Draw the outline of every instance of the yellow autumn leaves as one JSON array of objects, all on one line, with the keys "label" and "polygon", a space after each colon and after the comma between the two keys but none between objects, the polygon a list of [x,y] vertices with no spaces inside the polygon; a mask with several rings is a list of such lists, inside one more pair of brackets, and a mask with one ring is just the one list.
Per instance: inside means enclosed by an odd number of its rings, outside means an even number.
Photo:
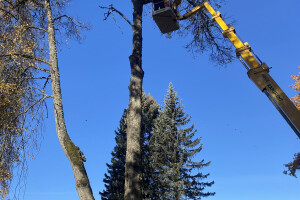
[{"label": "yellow autumn leaves", "polygon": [[7,105],[7,104],[11,102],[10,98],[9,98],[13,92],[14,92],[16,88],[16,84],[5,83],[3,80],[0,80],[0,108]]},{"label": "yellow autumn leaves", "polygon": [[[292,79],[296,82],[292,85],[290,86],[296,90],[296,91],[300,92],[300,75],[292,75],[292,77],[291,75]],[[299,92],[296,96],[291,98],[291,99],[294,103],[299,111],[300,109],[300,94]],[[300,70],[300,65],[299,68]],[[300,72],[298,73],[300,74]]]}]

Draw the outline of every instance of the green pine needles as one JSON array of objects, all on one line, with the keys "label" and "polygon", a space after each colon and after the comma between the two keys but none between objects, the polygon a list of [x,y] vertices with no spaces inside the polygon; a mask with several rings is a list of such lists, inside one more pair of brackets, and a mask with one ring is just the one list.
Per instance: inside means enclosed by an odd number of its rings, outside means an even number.
[{"label": "green pine needles", "polygon": [[112,153],[111,164],[106,164],[108,168],[108,172],[104,174],[105,178],[103,180],[106,189],[101,192],[100,191],[101,199],[104,200],[123,200],[124,198],[124,184],[125,180],[124,173],[125,175],[126,141],[126,121],[125,123],[126,115],[126,110],[124,110],[120,123],[119,127],[117,131],[115,131],[116,137],[115,136],[116,145]]},{"label": "green pine needles", "polygon": [[[212,186],[214,182],[203,182],[210,174],[202,174],[201,169],[209,165],[211,162],[197,161],[192,160],[202,149],[202,145],[200,138],[194,137],[197,131],[194,127],[194,124],[189,125],[191,118],[185,111],[181,101],[174,89],[171,82],[164,100],[164,105],[161,109],[150,95],[143,95],[143,128],[141,136],[142,150],[142,163],[143,181],[142,187],[144,200],[160,200],[199,199],[203,197],[213,196],[215,192],[209,192],[203,191],[208,187]],[[100,193],[102,200],[122,200],[124,193],[124,182],[126,139],[126,111],[125,111],[120,122],[120,127],[116,133],[116,140],[117,144],[112,153],[111,164],[107,164],[108,168],[108,172],[103,180],[105,184],[105,190]]]}]

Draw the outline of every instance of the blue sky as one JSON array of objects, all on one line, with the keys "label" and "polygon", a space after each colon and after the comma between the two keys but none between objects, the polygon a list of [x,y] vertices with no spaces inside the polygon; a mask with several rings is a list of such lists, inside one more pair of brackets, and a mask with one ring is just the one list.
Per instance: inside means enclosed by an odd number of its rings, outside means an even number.
[{"label": "blue sky", "polygon": [[[299,179],[283,175],[284,164],[291,161],[294,153],[299,152],[300,141],[292,130],[269,101],[248,78],[245,69],[238,60],[225,67],[219,67],[210,61],[207,54],[194,57],[183,48],[187,39],[175,37],[169,40],[162,35],[150,17],[144,16],[144,25],[143,68],[145,72],[144,89],[149,93],[161,104],[171,81],[183,102],[186,111],[190,114],[204,145],[203,151],[195,159],[212,160],[211,164],[205,171],[211,174],[208,180],[215,180],[215,185],[207,190],[216,192],[215,196],[207,199],[216,200],[298,200],[300,195],[299,189],[300,185]],[[130,1],[90,1],[86,2],[75,0],[69,9],[69,13],[91,23],[93,29],[85,34],[86,39],[80,44],[70,41],[69,48],[63,47],[59,55],[59,64],[61,75],[63,100],[68,131],[71,137],[84,153],[87,159],[86,168],[96,199],[101,200],[98,192],[104,188],[102,180],[107,169],[105,164],[110,161],[110,154],[115,144],[114,131],[118,126],[123,110],[128,105],[128,87],[130,75],[130,69],[128,57],[131,53],[131,30],[127,23],[116,15],[117,25],[113,20],[103,21],[103,12],[97,5],[107,5],[112,2],[130,18],[132,10]],[[240,36],[251,45],[258,56],[272,68],[270,74],[290,97],[297,93],[288,87],[293,83],[290,75],[299,73],[300,20],[299,15],[300,4],[299,0],[273,1],[263,1],[255,0],[249,1],[227,0],[227,4],[220,9],[221,13],[236,20],[235,28]],[[35,159],[29,162],[29,171],[25,197],[26,200],[78,200],[71,168],[60,146],[56,135],[52,105],[49,100],[49,116],[45,122],[41,149]]]}]

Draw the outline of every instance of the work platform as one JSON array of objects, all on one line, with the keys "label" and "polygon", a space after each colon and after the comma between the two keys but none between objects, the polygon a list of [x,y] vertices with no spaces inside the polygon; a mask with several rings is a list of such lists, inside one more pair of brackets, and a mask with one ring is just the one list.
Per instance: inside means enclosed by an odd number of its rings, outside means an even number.
[{"label": "work platform", "polygon": [[152,15],[154,20],[162,33],[168,33],[179,29],[179,25],[176,19],[176,16],[173,10],[169,7],[166,7],[159,10],[153,11]]}]

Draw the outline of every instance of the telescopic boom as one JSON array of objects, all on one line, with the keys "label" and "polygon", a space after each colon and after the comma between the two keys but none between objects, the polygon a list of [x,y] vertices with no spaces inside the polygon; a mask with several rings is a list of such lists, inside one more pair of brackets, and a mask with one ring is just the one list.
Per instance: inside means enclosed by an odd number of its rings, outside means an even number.
[{"label": "telescopic boom", "polygon": [[[207,2],[195,7],[183,15],[179,15],[177,13],[170,15],[168,20],[166,16],[163,16],[163,12],[158,13],[157,16],[152,15],[160,29],[167,33],[169,27],[163,27],[165,23],[174,23],[169,32],[175,30],[176,26],[177,20],[182,20],[186,19],[190,17],[196,13],[201,11],[206,10],[212,15],[212,19],[219,25],[223,32],[222,33],[225,38],[228,38],[235,48],[236,54],[239,59],[246,68],[248,76],[256,85],[270,100],[283,117],[291,127],[300,139],[300,112],[293,103],[273,79],[269,74],[269,68],[266,63],[261,62],[259,58],[255,54],[247,42],[243,43],[237,35],[235,30],[233,26],[228,26],[222,18],[220,12],[216,12],[210,5],[208,2]],[[180,4],[182,0],[175,0],[173,4],[172,10],[177,10],[177,8]],[[167,11],[170,13],[170,10]]]}]

